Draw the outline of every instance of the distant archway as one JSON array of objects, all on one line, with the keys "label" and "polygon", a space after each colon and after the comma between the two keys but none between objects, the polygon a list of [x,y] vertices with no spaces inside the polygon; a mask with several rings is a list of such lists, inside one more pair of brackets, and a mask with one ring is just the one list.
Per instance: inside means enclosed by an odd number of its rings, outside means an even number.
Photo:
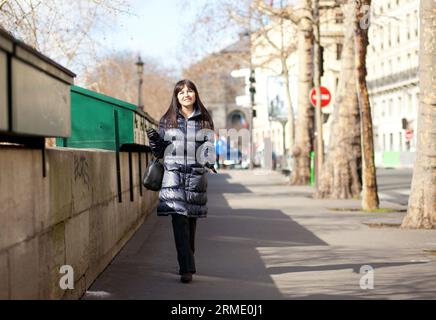
[{"label": "distant archway", "polygon": [[246,117],[244,113],[238,110],[235,110],[228,115],[227,120],[227,128],[229,129],[233,128],[237,130],[242,129],[247,129],[249,128],[249,124]]}]

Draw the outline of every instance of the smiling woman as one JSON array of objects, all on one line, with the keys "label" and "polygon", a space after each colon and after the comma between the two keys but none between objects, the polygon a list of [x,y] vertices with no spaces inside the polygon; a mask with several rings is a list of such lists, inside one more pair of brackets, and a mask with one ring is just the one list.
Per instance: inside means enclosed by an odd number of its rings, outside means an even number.
[{"label": "smiling woman", "polygon": [[152,129],[148,129],[147,133],[152,151],[156,158],[164,158],[164,172],[157,210],[158,216],[166,216],[171,215],[180,273],[182,283],[192,282],[192,276],[196,271],[194,254],[195,250],[195,238],[197,219],[207,217],[207,175],[209,168],[216,173],[213,167],[215,160],[215,148],[213,143],[214,135],[213,131],[214,125],[210,115],[202,103],[195,84],[189,80],[181,80],[175,84],[170,105],[159,123],[159,133]]},{"label": "smiling woman", "polygon": [[180,111],[186,119],[187,118],[193,113],[194,106],[193,108],[196,98],[194,90],[185,86],[177,95],[178,101],[181,107]]}]

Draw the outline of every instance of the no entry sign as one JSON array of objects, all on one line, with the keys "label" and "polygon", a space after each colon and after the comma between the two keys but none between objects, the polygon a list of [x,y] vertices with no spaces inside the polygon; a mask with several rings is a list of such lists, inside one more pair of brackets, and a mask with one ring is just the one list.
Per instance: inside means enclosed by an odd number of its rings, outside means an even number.
[{"label": "no entry sign", "polygon": [[406,130],[405,134],[406,140],[407,141],[411,141],[413,138],[413,131],[411,130]]},{"label": "no entry sign", "polygon": [[[325,107],[326,106],[330,103],[331,99],[331,94],[327,88],[322,86],[320,87],[321,95],[321,107]],[[310,92],[310,100],[313,106],[316,107],[316,92],[315,88],[312,88]]]}]

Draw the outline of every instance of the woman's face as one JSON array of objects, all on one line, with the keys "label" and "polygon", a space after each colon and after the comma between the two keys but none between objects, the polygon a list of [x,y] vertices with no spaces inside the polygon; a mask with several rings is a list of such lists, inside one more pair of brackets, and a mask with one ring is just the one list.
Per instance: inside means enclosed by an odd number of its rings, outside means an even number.
[{"label": "woman's face", "polygon": [[195,103],[196,98],[194,90],[191,89],[186,86],[184,86],[184,87],[177,95],[178,100],[181,106],[189,108],[190,107]]}]

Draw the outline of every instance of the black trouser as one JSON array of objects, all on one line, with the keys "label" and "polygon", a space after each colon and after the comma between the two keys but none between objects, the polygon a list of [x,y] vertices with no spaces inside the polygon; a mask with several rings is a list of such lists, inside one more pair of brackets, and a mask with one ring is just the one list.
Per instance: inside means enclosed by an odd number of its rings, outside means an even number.
[{"label": "black trouser", "polygon": [[196,273],[194,254],[195,250],[195,240],[196,224],[197,218],[186,217],[186,216],[179,214],[172,214],[172,222],[175,242],[177,251],[177,255],[179,266],[179,274],[190,273]]}]

